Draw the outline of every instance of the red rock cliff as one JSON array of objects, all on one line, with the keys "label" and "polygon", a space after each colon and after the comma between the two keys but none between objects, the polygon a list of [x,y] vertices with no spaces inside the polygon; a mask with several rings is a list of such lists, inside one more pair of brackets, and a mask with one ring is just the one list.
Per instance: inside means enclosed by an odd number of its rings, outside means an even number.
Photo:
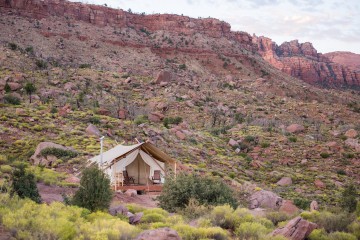
[{"label": "red rock cliff", "polygon": [[318,53],[311,43],[308,42],[304,43],[300,43],[296,40],[284,43],[279,46],[269,38],[253,36],[253,42],[258,45],[259,52],[265,60],[278,69],[290,75],[301,79],[309,83],[325,86],[336,87],[343,87],[360,88],[360,75],[347,66],[332,62],[329,58],[322,54]]}]

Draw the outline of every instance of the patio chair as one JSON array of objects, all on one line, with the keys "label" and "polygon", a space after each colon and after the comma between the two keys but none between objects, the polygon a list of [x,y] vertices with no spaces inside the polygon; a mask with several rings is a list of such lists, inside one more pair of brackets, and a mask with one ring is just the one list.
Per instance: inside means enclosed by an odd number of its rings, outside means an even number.
[{"label": "patio chair", "polygon": [[122,172],[116,172],[115,175],[114,183],[115,187],[115,191],[117,191],[117,188],[124,185],[124,177]]},{"label": "patio chair", "polygon": [[154,174],[152,178],[153,185],[154,184],[160,184],[161,182],[161,171],[159,170],[154,170]]},{"label": "patio chair", "polygon": [[134,183],[135,179],[131,176],[129,176],[127,171],[125,170],[123,171],[124,183],[125,185],[129,185],[131,183],[135,184],[135,181]]}]

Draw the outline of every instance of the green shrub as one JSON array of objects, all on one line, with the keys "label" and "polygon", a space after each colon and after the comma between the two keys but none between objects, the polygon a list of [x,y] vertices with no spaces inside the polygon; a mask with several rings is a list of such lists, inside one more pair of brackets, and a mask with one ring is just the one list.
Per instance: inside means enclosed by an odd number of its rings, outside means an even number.
[{"label": "green shrub", "polygon": [[295,198],[293,201],[295,205],[301,209],[305,210],[309,209],[311,201],[307,199],[301,198]]},{"label": "green shrub", "polygon": [[262,148],[268,148],[270,145],[271,144],[267,142],[263,142],[260,144]]},{"label": "green shrub", "polygon": [[135,118],[134,122],[136,125],[140,125],[140,124],[148,122],[148,116],[144,115],[139,115]]},{"label": "green shrub", "polygon": [[164,223],[166,222],[166,218],[162,215],[158,213],[147,213],[149,214],[144,214],[142,218],[141,217],[141,222],[145,223],[149,223],[160,222]]},{"label": "green shrub", "polygon": [[9,84],[7,82],[4,87],[5,93],[10,93],[11,92],[11,88]]},{"label": "green shrub", "polygon": [[182,224],[177,224],[171,228],[175,230],[179,233],[180,237],[184,240],[192,240],[209,239],[224,240],[229,239],[229,235],[227,231],[218,227],[200,228],[196,228],[188,225]]},{"label": "green shrub", "polygon": [[290,142],[297,142],[297,138],[294,136],[289,136],[288,139]]},{"label": "green shrub", "polygon": [[5,155],[0,154],[0,165],[3,164],[7,163],[8,161],[7,156]]},{"label": "green shrub", "polygon": [[310,234],[308,237],[309,240],[328,240],[328,237],[326,231],[323,229],[314,229]]},{"label": "green shrub", "polygon": [[344,231],[346,230],[348,225],[353,221],[354,217],[347,213],[332,213],[327,211],[321,212],[314,211],[310,212],[305,212],[301,213],[301,216],[306,219],[317,224],[320,228],[324,228],[327,232]]},{"label": "green shrub", "polygon": [[216,206],[211,212],[210,217],[212,221],[213,224],[222,228],[234,230],[236,226],[240,223],[240,218],[238,215],[234,214],[234,209],[229,205],[224,205],[222,206]]},{"label": "green shrub", "polygon": [[342,193],[342,196],[341,207],[345,210],[349,212],[354,212],[356,209],[357,205],[357,201],[356,199],[357,195],[357,191],[354,185],[352,184],[348,185],[347,185]]},{"label": "green shrub", "polygon": [[16,51],[18,47],[17,44],[13,43],[10,43],[8,44],[10,49],[15,51],[15,49]]},{"label": "green shrub", "polygon": [[328,239],[331,240],[357,240],[357,238],[353,235],[349,233],[343,232],[333,232],[328,235]]},{"label": "green shrub", "polygon": [[325,159],[326,158],[330,157],[330,154],[325,152],[321,152],[323,153],[320,153],[320,156]]},{"label": "green shrub", "polygon": [[9,165],[4,165],[0,166],[0,171],[3,173],[11,173],[12,171],[12,167]]},{"label": "green shrub", "polygon": [[182,122],[182,118],[180,117],[174,117],[176,118],[171,117],[167,117],[163,119],[163,125],[167,128],[169,128],[169,124],[173,124],[177,125]]},{"label": "green shrub", "polygon": [[208,206],[202,205],[195,199],[190,197],[189,202],[185,207],[185,208],[179,210],[179,213],[184,216],[190,219],[195,219],[205,215],[209,212],[211,208]]},{"label": "green shrub", "polygon": [[179,67],[179,69],[184,70],[186,69],[186,64],[180,64]]},{"label": "green shrub", "polygon": [[89,118],[89,122],[93,124],[100,124],[100,118],[96,116],[93,116]]},{"label": "green shrub", "polygon": [[74,151],[61,149],[59,148],[49,147],[42,150],[41,150],[40,154],[45,157],[49,155],[52,155],[58,158],[64,159],[68,159],[76,157],[79,154],[75,152]]},{"label": "green shrub", "polygon": [[144,207],[136,204],[127,204],[126,207],[128,208],[129,212],[133,213],[134,214],[139,212],[143,212],[145,209]]},{"label": "green shrub", "polygon": [[269,219],[276,227],[278,224],[278,223],[289,220],[290,219],[289,215],[283,212],[279,212],[275,211],[273,212],[267,212],[266,214],[266,218]]},{"label": "green shrub", "polygon": [[25,51],[31,54],[35,51],[34,50],[32,46],[29,46],[25,48]]},{"label": "green shrub", "polygon": [[161,194],[158,198],[160,207],[166,209],[164,210],[173,211],[185,208],[191,198],[195,199],[202,205],[216,205],[229,204],[234,207],[237,207],[237,202],[234,196],[232,189],[222,182],[221,179],[215,179],[210,177],[204,176],[204,177],[191,174],[187,174],[183,173],[174,178],[168,178],[163,186],[163,190]]},{"label": "green shrub", "polygon": [[360,219],[359,219],[355,221],[348,226],[348,229],[350,233],[351,233],[359,239],[360,239]]},{"label": "green shrub", "polygon": [[80,182],[80,187],[73,197],[72,202],[75,205],[89,209],[90,211],[103,210],[108,208],[112,199],[112,192],[110,188],[110,181],[106,175],[99,169],[95,167],[85,169],[82,173],[82,176]]},{"label": "green shrub", "polygon": [[20,98],[17,97],[10,94],[6,95],[5,94],[4,99],[3,97],[5,103],[15,105],[20,105],[21,103],[21,102]]},{"label": "green shrub", "polygon": [[83,69],[87,68],[91,68],[91,64],[83,63],[85,64],[81,64],[80,63],[79,68]]},{"label": "green shrub", "polygon": [[44,61],[40,59],[37,59],[39,60],[35,60],[37,61],[35,62],[37,67],[40,69],[46,69],[47,67],[47,62]]},{"label": "green shrub", "polygon": [[236,229],[235,234],[241,239],[250,239],[257,240],[262,238],[271,231],[261,224],[260,223],[252,222],[247,222],[240,224],[240,226]]},{"label": "green shrub", "polygon": [[42,202],[41,201],[41,198],[38,192],[37,185],[36,186],[35,176],[31,173],[27,172],[24,165],[20,165],[19,167],[15,169],[12,175],[12,186],[11,195],[17,194],[20,198],[29,198],[34,201],[38,203]]}]

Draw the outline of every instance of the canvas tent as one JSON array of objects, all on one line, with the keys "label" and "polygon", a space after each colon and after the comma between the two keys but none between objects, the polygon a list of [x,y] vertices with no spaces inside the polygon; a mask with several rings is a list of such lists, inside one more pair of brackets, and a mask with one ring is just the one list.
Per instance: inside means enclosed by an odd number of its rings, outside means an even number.
[{"label": "canvas tent", "polygon": [[[129,146],[119,145],[103,153],[102,158],[100,154],[88,160],[90,164],[96,164],[104,170],[109,176],[113,183],[116,173],[126,170],[129,176],[132,176],[135,180],[135,184],[146,185],[150,183],[156,169],[161,172],[161,176],[165,177],[169,169],[172,169],[176,175],[176,161],[156,147],[150,143],[146,142]],[[100,166],[102,161],[102,167]]]}]

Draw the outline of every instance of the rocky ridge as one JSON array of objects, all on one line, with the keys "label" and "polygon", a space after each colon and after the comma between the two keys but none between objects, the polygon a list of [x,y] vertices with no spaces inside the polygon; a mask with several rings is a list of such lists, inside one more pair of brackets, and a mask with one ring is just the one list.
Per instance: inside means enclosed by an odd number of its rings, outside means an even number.
[{"label": "rocky ridge", "polygon": [[296,40],[285,42],[279,46],[269,38],[261,36],[260,37],[254,36],[252,41],[257,44],[261,56],[273,66],[282,71],[292,76],[303,80],[308,83],[327,87],[343,87],[358,88],[360,85],[360,75],[352,68],[343,63],[341,64],[332,61],[325,55],[317,52],[317,51],[310,42],[300,43]]}]

